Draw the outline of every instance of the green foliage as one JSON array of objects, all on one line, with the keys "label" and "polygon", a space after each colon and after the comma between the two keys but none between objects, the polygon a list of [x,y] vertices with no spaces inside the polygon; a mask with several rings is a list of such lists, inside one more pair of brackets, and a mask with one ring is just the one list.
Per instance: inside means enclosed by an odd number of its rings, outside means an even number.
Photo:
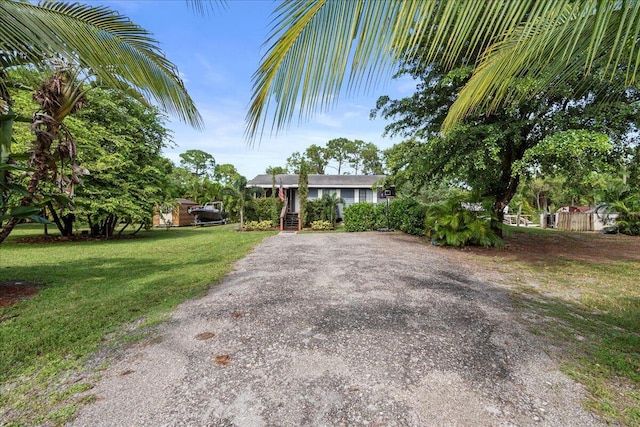
[{"label": "green foliage", "polygon": [[431,238],[434,244],[459,247],[470,245],[491,246],[503,247],[503,241],[492,228],[492,221],[496,221],[491,214],[492,201],[486,201],[482,203],[469,203],[460,197],[456,197],[436,204],[430,205],[427,209],[425,221],[425,227],[426,235]]},{"label": "green foliage", "polygon": [[[388,224],[391,228],[402,231],[408,234],[417,235],[425,235],[424,225],[426,210],[426,206],[409,197],[403,199],[395,199],[389,202],[389,213]],[[386,203],[370,204],[372,203],[358,203],[345,208],[343,213],[345,228],[348,231],[370,231],[379,229],[387,226],[387,222]]]},{"label": "green foliage", "polygon": [[427,206],[420,203],[412,198],[403,198],[401,199],[395,199],[390,202],[389,209],[389,215],[391,227],[395,229],[400,230],[408,234],[423,236],[425,233],[425,219]]},{"label": "green foliage", "polygon": [[301,224],[307,224],[307,214],[308,192],[308,177],[309,167],[306,161],[303,160],[300,165],[299,171],[298,182],[299,208],[299,220]]},{"label": "green foliage", "polygon": [[[602,171],[632,144],[638,125],[638,89],[625,88],[619,75],[609,81],[576,73],[558,83],[556,87],[524,102],[512,102],[508,107],[490,112],[477,110],[443,136],[440,131],[444,118],[459,92],[470,76],[470,68],[461,60],[455,73],[437,63],[426,66],[410,61],[401,74],[408,74],[420,81],[414,96],[396,100],[381,96],[373,113],[394,121],[385,131],[392,135],[404,135],[413,137],[385,151],[385,157],[393,182],[404,195],[420,197],[429,190],[443,183],[460,188],[469,188],[478,194],[495,199],[494,213],[499,216],[515,194],[523,171],[541,169],[564,173],[565,188],[571,188],[576,197],[595,187],[599,178],[594,170]],[[514,91],[527,91],[526,86],[537,83],[517,79],[511,82]]]},{"label": "green foliage", "polygon": [[240,176],[235,166],[231,164],[216,164],[214,168],[214,177],[215,181],[225,185],[234,181]]},{"label": "green foliage", "polygon": [[359,232],[377,230],[380,226],[380,217],[379,208],[375,205],[371,203],[356,203],[345,208],[343,212],[343,219],[346,231],[353,232]]},{"label": "green foliage", "polygon": [[327,221],[319,220],[317,221],[313,221],[311,224],[311,229],[317,231],[324,231],[331,230],[334,228],[331,223],[331,222]]},{"label": "green foliage", "polygon": [[337,197],[335,193],[330,194],[324,194],[321,198],[313,200],[307,201],[306,206],[306,219],[305,226],[309,226],[314,221],[321,220],[328,221],[335,226],[337,215],[338,204],[343,202],[342,199]]},{"label": "green foliage", "polygon": [[180,164],[196,176],[201,178],[206,176],[209,177],[214,175],[215,167],[216,166],[214,157],[210,154],[198,149],[191,149],[178,155],[181,157]]},{"label": "green foliage", "polygon": [[609,214],[613,213],[617,213],[615,224],[616,230],[620,233],[635,236],[640,236],[640,193],[631,191],[627,190],[622,192],[618,200],[606,204],[606,209]]},{"label": "green foliage", "polygon": [[249,221],[244,224],[244,230],[249,231],[266,231],[271,229],[273,225],[271,220],[263,220],[261,221]]},{"label": "green foliage", "polygon": [[118,92],[95,89],[87,94],[88,102],[87,107],[74,116],[68,118],[68,127],[77,139],[79,163],[91,173],[83,178],[83,185],[77,187],[74,215],[92,223],[92,233],[96,235],[109,235],[114,231],[107,228],[108,224],[115,226],[119,221],[150,224],[155,207],[169,199],[170,164],[162,158],[161,151],[168,141],[168,134],[164,124],[164,117],[155,109],[150,109],[137,101]]},{"label": "green foliage", "polygon": [[297,174],[300,173],[300,167],[303,161],[307,164],[309,174],[325,174],[327,167],[330,167],[336,170],[337,174],[350,173],[344,171],[344,166],[351,166],[353,174],[383,174],[383,165],[381,160],[380,151],[374,143],[366,143],[360,140],[350,140],[346,138],[337,138],[331,140],[323,147],[314,144],[308,147],[304,153],[294,152],[287,160],[287,166]]},{"label": "green foliage", "polygon": [[281,208],[283,203],[279,199],[275,199],[270,197],[263,197],[254,199],[252,204],[253,209],[247,208],[246,218],[250,221],[259,221],[268,220],[272,222],[274,226],[279,222],[277,221],[273,222],[274,215],[279,218]]}]

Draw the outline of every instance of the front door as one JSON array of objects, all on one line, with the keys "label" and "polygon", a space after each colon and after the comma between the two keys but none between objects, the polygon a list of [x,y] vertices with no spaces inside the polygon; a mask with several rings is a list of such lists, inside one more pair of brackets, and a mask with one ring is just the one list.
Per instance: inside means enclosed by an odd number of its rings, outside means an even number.
[{"label": "front door", "polygon": [[288,189],[288,202],[287,211],[290,212],[295,212],[296,210],[296,202],[295,204],[296,193],[295,189]]}]

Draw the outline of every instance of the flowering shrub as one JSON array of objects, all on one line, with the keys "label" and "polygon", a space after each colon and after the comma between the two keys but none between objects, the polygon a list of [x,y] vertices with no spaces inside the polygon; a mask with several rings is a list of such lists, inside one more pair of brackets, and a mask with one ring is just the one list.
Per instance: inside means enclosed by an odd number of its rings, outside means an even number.
[{"label": "flowering shrub", "polygon": [[330,221],[318,220],[317,221],[313,221],[311,224],[311,229],[314,230],[318,231],[325,230],[331,230],[333,229],[332,225]]},{"label": "flowering shrub", "polygon": [[245,223],[244,226],[244,230],[249,231],[263,231],[271,229],[272,225],[272,224],[271,220],[264,220],[262,221],[250,221]]}]

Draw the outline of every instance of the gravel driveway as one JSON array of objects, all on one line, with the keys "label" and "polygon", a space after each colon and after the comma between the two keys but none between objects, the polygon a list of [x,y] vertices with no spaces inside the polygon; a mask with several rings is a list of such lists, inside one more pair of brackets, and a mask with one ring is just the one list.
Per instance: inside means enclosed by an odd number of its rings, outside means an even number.
[{"label": "gravel driveway", "polygon": [[171,320],[159,327],[157,338],[129,349],[107,369],[92,391],[98,400],[83,409],[71,425],[78,426],[432,426],[592,426],[600,423],[581,408],[581,388],[560,373],[537,339],[520,325],[505,290],[477,278],[445,250],[427,246],[408,236],[392,233],[290,234],[269,237],[236,265],[236,269],[203,298],[186,302],[175,311]]}]

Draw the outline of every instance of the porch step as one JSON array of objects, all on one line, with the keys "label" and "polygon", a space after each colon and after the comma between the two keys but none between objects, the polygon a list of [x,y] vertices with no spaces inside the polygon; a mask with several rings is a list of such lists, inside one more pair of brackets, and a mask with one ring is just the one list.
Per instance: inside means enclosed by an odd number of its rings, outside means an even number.
[{"label": "porch step", "polygon": [[299,219],[298,213],[290,212],[288,213],[287,213],[284,219],[284,229],[293,229],[297,230],[298,229],[298,225]]}]

